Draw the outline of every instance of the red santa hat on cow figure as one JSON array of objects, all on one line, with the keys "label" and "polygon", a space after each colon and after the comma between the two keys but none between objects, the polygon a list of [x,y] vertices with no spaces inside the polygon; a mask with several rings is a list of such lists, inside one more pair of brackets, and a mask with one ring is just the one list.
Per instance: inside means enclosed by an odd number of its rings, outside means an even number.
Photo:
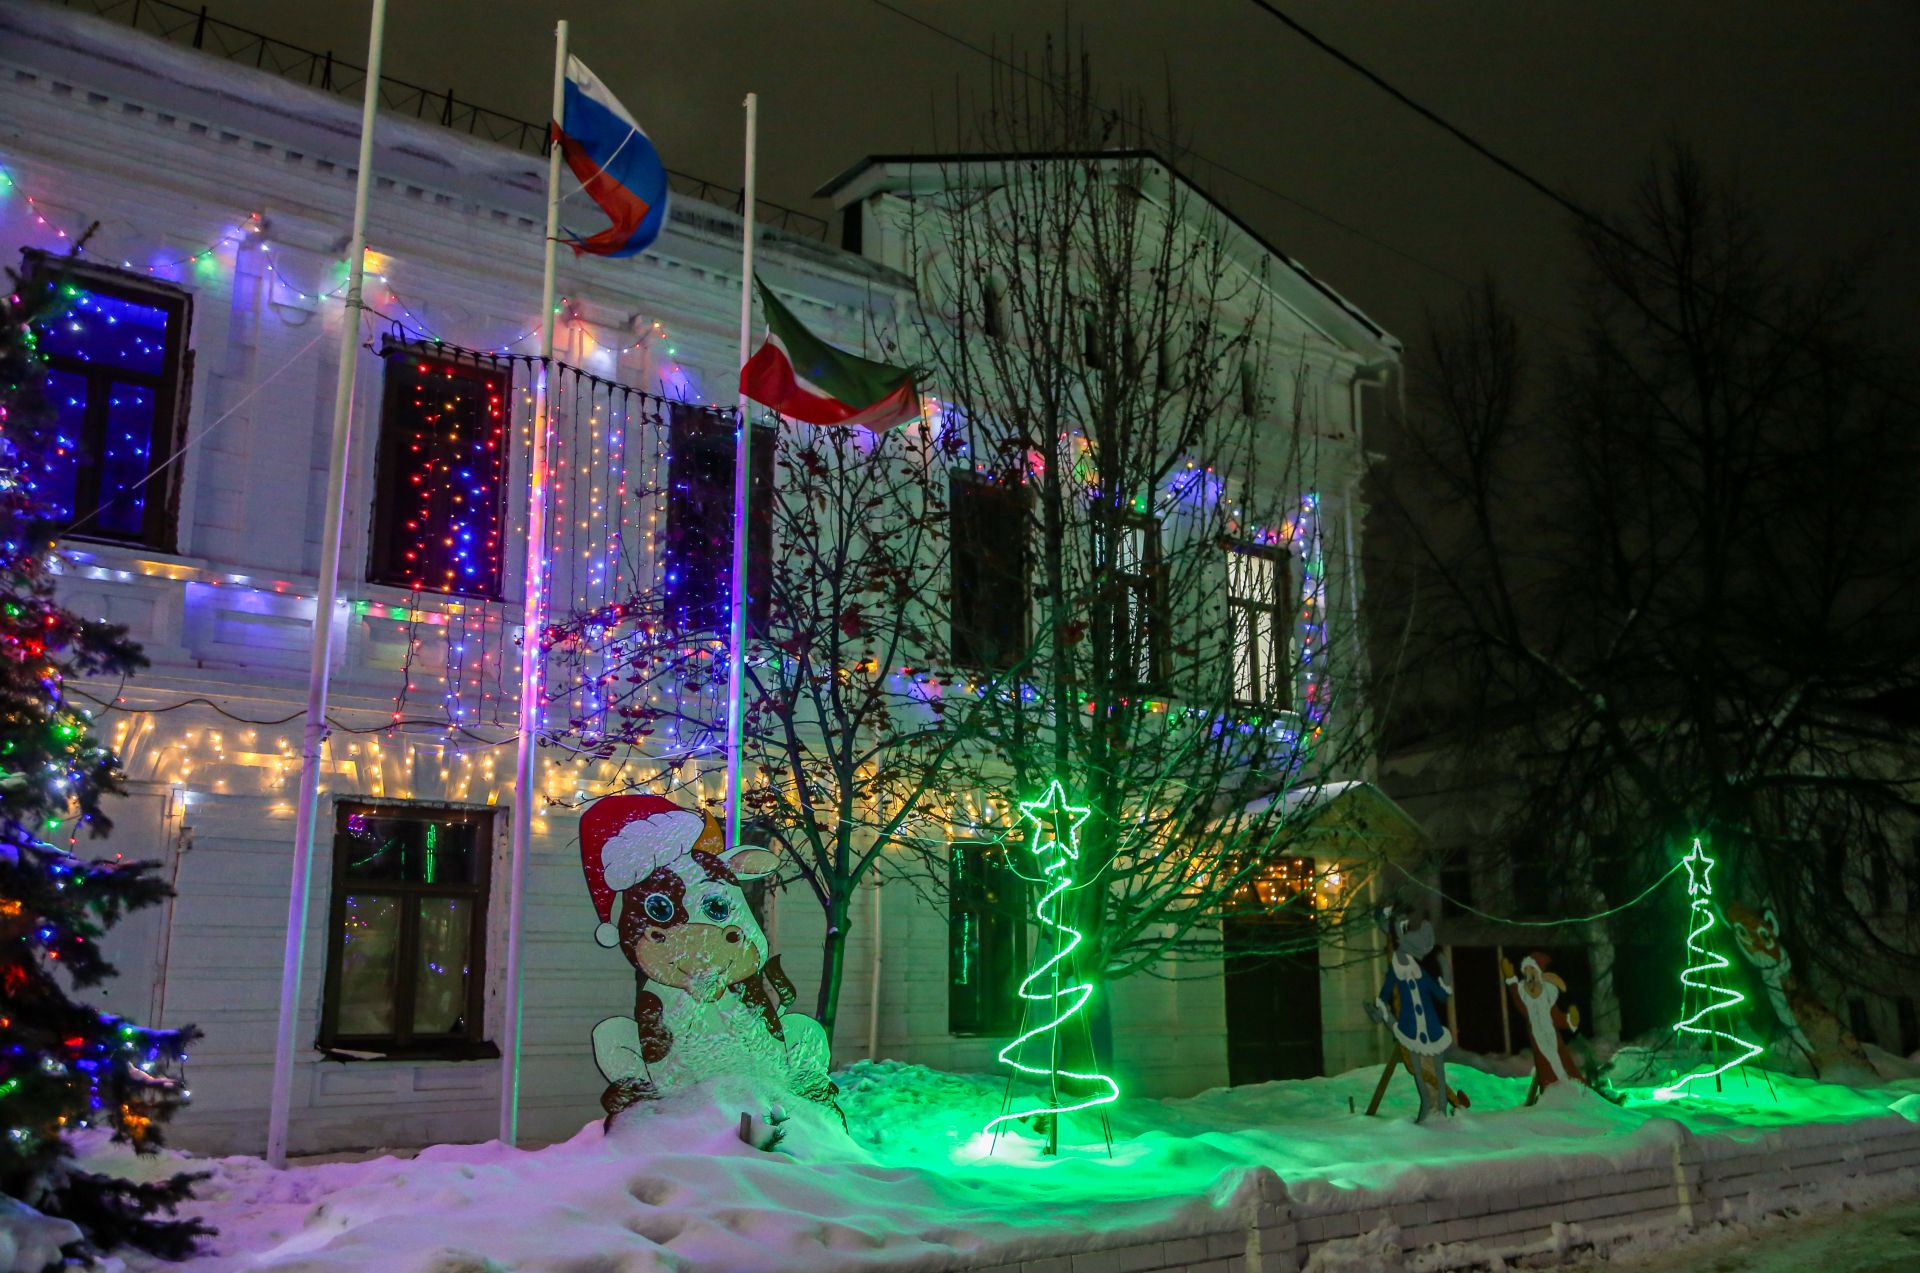
[{"label": "red santa hat on cow figure", "polygon": [[593,803],[581,818],[580,836],[583,871],[599,920],[594,936],[599,945],[610,948],[619,945],[619,931],[613,920],[614,898],[663,866],[699,869],[690,855],[698,848],[719,858],[724,852],[724,836],[716,820],[655,795],[606,796]]}]

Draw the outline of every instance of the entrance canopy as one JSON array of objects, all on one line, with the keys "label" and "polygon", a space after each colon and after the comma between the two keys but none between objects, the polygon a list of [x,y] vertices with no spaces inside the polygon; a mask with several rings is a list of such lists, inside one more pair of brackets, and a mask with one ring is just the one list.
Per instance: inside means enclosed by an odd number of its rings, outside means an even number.
[{"label": "entrance canopy", "polygon": [[1289,852],[1322,860],[1383,859],[1412,866],[1426,837],[1416,820],[1378,787],[1361,779],[1296,787],[1248,802],[1245,813],[1256,815],[1269,811],[1276,800],[1282,804],[1281,815],[1292,833]]}]

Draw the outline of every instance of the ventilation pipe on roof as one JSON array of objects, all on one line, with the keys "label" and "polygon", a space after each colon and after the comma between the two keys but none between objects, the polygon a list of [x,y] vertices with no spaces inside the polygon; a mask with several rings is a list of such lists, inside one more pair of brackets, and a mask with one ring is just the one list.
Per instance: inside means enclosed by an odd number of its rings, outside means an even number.
[{"label": "ventilation pipe on roof", "polygon": [[[1360,588],[1361,570],[1353,506],[1359,482],[1367,466],[1363,422],[1363,388],[1370,385],[1384,390],[1395,365],[1390,362],[1380,362],[1356,369],[1350,381],[1350,423],[1354,441],[1355,466],[1348,474],[1342,497],[1342,515],[1347,563],[1345,584],[1351,628],[1350,665],[1357,679],[1367,667],[1360,619]],[[1369,748],[1366,752],[1365,775],[1370,782],[1377,778],[1377,758]],[[1404,411],[1404,377],[1398,377],[1402,407]]]}]

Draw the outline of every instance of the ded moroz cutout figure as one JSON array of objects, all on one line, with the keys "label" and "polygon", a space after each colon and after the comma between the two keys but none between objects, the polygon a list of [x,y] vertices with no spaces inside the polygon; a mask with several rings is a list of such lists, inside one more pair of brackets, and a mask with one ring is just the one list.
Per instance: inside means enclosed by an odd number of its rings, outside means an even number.
[{"label": "ded moroz cutout figure", "polygon": [[788,1010],[796,995],[748,904],[742,883],[772,874],[778,862],[773,850],[756,846],[725,846],[721,822],[655,795],[620,795],[597,800],[581,819],[582,866],[597,914],[596,942],[621,949],[637,972],[634,1015],[605,1018],[592,1031],[595,1061],[609,1085],[601,1099],[609,1121],[628,1106],[722,1074],[743,1075],[776,1084],[802,1097],[831,1106],[835,1090],[828,1076],[830,1044],[817,1020]]}]

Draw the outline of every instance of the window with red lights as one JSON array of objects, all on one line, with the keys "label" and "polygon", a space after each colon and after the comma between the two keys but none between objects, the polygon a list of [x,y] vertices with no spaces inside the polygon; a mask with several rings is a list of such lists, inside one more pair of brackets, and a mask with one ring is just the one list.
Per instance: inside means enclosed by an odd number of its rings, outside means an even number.
[{"label": "window with red lights", "polygon": [[55,304],[33,323],[38,349],[45,362],[43,387],[54,416],[51,446],[29,478],[41,516],[70,536],[172,549],[178,470],[172,469],[190,364],[187,342],[191,297],[179,288],[115,270],[52,259],[30,251],[25,258],[32,285],[51,280]]},{"label": "window with red lights", "polygon": [[378,447],[369,581],[424,592],[499,599],[505,572],[505,504],[511,448],[509,397],[511,378],[507,364],[428,353],[409,345],[386,349],[385,390]]}]

